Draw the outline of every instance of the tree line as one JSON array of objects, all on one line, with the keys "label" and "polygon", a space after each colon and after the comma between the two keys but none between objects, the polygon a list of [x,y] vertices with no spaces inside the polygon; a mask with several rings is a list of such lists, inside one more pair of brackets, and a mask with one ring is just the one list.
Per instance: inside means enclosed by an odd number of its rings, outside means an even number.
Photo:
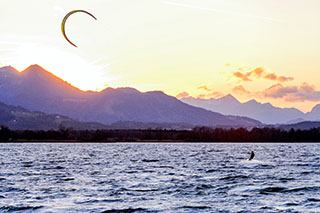
[{"label": "tree line", "polygon": [[61,127],[57,130],[50,130],[46,131],[42,130],[11,130],[5,126],[1,126],[0,131],[0,141],[5,142],[34,141],[68,141],[91,142],[111,142],[126,141],[130,142],[141,141],[172,141],[195,142],[320,142],[320,128],[314,128],[307,130],[296,130],[292,129],[288,131],[276,128],[256,128],[248,129],[242,128],[232,129],[201,127],[195,127],[191,130],[179,130],[157,129],[135,130],[74,130],[70,128]]}]

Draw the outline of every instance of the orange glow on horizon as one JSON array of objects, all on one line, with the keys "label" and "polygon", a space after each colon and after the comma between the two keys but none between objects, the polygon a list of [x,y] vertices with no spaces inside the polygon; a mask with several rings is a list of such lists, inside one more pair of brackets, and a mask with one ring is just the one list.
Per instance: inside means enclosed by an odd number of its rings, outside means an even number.
[{"label": "orange glow on horizon", "polygon": [[[106,82],[105,79],[111,79],[112,82],[112,77],[106,75],[108,72],[108,68],[109,64],[102,64],[99,60],[91,61],[83,56],[76,54],[71,51],[65,51],[57,47],[49,46],[33,43],[24,43],[18,45],[14,48],[10,48],[10,54],[2,60],[2,65],[6,65],[11,66],[21,72],[32,64],[37,64],[60,78],[68,82],[74,86],[84,91],[90,90],[101,91],[113,83],[111,82]],[[89,71],[91,75],[87,75]]]}]

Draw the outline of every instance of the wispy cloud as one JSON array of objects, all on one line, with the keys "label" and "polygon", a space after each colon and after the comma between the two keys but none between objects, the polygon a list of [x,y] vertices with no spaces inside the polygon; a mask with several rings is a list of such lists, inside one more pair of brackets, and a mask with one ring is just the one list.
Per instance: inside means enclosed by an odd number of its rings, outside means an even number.
[{"label": "wispy cloud", "polygon": [[186,4],[179,3],[170,1],[163,1],[161,2],[169,5],[173,5],[175,6],[187,8],[201,10],[205,11],[218,12],[222,12],[221,10],[212,8],[202,7],[194,5]]},{"label": "wispy cloud", "polygon": [[215,8],[204,7],[190,4],[179,3],[172,1],[161,1],[162,3],[179,7],[182,7],[192,9],[205,11],[218,13],[227,15],[232,16],[243,17],[245,18],[256,19],[271,22],[279,23],[283,23],[283,21],[279,19],[271,17],[261,16],[254,15],[245,13],[241,13],[237,12],[224,10]]}]

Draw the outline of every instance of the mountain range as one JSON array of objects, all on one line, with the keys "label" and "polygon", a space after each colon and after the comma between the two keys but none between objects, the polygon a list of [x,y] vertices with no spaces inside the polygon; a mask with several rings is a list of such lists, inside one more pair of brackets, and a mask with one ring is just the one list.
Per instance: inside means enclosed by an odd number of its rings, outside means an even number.
[{"label": "mountain range", "polygon": [[81,122],[77,120],[72,119],[68,117],[57,114],[46,114],[42,112],[36,111],[30,111],[23,108],[24,107],[7,105],[1,102],[0,103],[0,126],[5,126],[11,129],[16,130],[57,130],[61,128],[79,130],[87,130],[110,129],[169,129],[182,130],[191,129],[195,126],[189,124],[175,123],[145,123],[139,122],[121,121],[114,123],[110,125],[105,125],[100,123],[94,122]]},{"label": "mountain range", "polygon": [[193,125],[216,126],[231,126],[235,127],[239,126],[248,127],[261,125],[261,122],[247,117],[228,115],[224,115],[184,103],[176,98],[159,91],[146,92],[142,93],[135,89],[131,88],[108,88],[100,92],[87,91],[87,92],[82,91],[59,78],[48,71],[37,65],[32,65],[20,73],[11,66],[0,68],[0,101],[6,104],[23,107],[31,111],[38,111],[50,114],[57,114],[70,117],[72,119],[84,122],[98,122],[107,125],[123,121],[129,122],[154,123],[173,123]]},{"label": "mountain range", "polygon": [[[82,122],[72,119],[68,117],[56,114],[46,114],[42,112],[32,111],[27,110],[19,106],[11,106],[0,102],[0,126],[6,126],[13,130],[57,130],[61,128],[69,129],[82,130],[113,129],[170,129],[181,130],[190,129],[194,127],[189,124],[173,123],[152,123],[132,122],[128,122],[120,121],[110,125],[104,125],[99,123],[93,122]],[[308,130],[312,128],[320,128],[320,122],[305,121],[300,123],[272,126],[268,126],[279,128],[288,131],[291,129],[299,130]]]},{"label": "mountain range", "polygon": [[258,120],[265,124],[287,124],[296,123],[304,121],[315,121],[320,120],[320,104],[316,105],[311,112],[304,113],[299,110],[295,108],[282,108],[276,107],[269,103],[259,103],[255,100],[251,100],[247,102],[243,103],[240,102],[230,94],[221,98],[217,98],[205,99],[189,97],[180,99],[183,102],[191,105],[199,107],[216,112],[228,115],[245,116]]},{"label": "mountain range", "polygon": [[0,102],[0,125],[9,127],[10,129],[17,130],[56,130],[63,127],[66,128],[71,128],[77,130],[81,130],[85,129],[89,130],[98,129],[104,129],[108,127],[100,123],[89,122],[82,122],[71,119],[65,116],[54,114],[49,115],[42,112],[32,111],[27,110],[19,106],[18,107],[14,106],[7,105]]}]

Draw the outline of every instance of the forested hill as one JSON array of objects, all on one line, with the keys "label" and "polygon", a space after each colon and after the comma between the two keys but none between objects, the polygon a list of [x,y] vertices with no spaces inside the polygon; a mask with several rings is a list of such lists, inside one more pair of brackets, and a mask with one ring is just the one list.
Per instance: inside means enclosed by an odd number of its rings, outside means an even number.
[{"label": "forested hill", "polygon": [[214,129],[206,127],[197,127],[190,130],[107,130],[82,130],[80,131],[68,129],[51,130],[47,131],[11,130],[5,127],[1,127],[0,132],[0,140],[5,142],[9,141],[13,142],[16,141],[20,142],[27,141],[52,141],[63,142],[67,141],[82,142],[320,142],[320,128],[315,128],[308,130],[296,130],[292,129],[288,131],[274,128],[253,128],[251,131],[243,128],[235,129],[226,129],[218,128]]}]

